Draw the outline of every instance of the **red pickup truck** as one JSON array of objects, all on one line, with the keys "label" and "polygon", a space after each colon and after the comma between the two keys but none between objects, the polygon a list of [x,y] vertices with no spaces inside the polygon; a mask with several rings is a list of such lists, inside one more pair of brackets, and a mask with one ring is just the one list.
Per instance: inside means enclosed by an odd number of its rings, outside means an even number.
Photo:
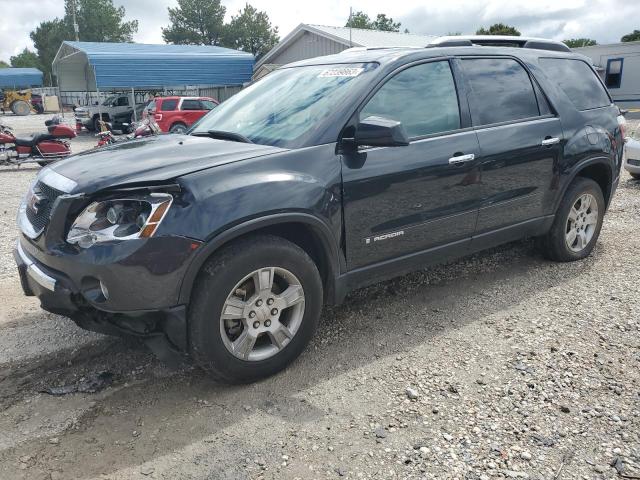
[{"label": "red pickup truck", "polygon": [[218,101],[212,98],[206,97],[192,97],[168,96],[166,97],[158,97],[151,101],[145,110],[145,114],[149,114],[154,115],[155,120],[162,132],[177,133],[183,133],[198,120],[218,105]]}]

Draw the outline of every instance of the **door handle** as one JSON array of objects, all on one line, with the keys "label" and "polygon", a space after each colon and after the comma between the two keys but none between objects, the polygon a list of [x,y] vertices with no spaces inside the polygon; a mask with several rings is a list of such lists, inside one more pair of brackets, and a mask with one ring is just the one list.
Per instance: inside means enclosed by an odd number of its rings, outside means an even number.
[{"label": "door handle", "polygon": [[547,137],[549,138],[545,138],[541,143],[542,146],[549,146],[554,145],[560,143],[560,138],[556,137]]},{"label": "door handle", "polygon": [[449,158],[448,163],[451,165],[457,165],[465,163],[471,161],[475,159],[475,155],[473,154],[467,154],[465,155],[460,155]]}]

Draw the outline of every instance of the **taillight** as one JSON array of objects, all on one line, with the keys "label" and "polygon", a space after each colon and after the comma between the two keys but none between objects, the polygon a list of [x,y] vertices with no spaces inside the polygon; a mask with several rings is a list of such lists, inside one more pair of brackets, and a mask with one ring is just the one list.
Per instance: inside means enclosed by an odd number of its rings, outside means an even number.
[{"label": "taillight", "polygon": [[162,114],[156,113],[154,115],[154,119],[157,121],[161,121],[162,119]]},{"label": "taillight", "polygon": [[626,137],[626,125],[627,123],[625,118],[622,114],[617,116],[617,121],[623,140],[624,141]]}]

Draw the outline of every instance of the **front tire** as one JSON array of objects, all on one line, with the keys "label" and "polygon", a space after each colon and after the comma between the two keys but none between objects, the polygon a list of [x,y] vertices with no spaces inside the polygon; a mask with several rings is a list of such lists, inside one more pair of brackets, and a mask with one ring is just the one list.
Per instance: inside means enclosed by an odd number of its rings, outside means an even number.
[{"label": "front tire", "polygon": [[636,180],[640,180],[640,173],[633,173],[629,172],[632,178]]},{"label": "front tire", "polygon": [[542,253],[548,258],[555,261],[565,262],[579,260],[587,257],[595,247],[602,225],[606,206],[602,190],[596,182],[588,178],[577,177],[570,185],[558,209],[551,229],[541,240]]},{"label": "front tire", "polygon": [[283,369],[299,356],[313,336],[318,323],[323,301],[323,288],[318,268],[304,250],[289,241],[270,235],[261,235],[242,239],[225,247],[205,263],[196,281],[188,315],[190,351],[195,361],[217,379],[230,383],[247,383],[272,375]]}]

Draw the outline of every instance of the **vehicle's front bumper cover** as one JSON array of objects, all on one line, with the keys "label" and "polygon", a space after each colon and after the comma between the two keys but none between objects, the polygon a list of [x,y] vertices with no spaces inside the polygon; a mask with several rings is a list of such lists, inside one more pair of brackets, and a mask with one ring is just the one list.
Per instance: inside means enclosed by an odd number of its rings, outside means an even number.
[{"label": "vehicle's front bumper cover", "polygon": [[[80,279],[96,272],[71,259],[66,259],[65,269],[53,269],[38,258],[34,253],[43,258],[48,258],[24,237],[18,240],[14,253],[22,287],[26,296],[37,296],[43,309],[53,313],[69,317],[82,328],[106,334],[137,336],[146,342],[158,356],[169,361],[175,352],[183,352],[187,351],[186,328],[186,309],[185,305],[157,304],[144,309],[142,302],[139,309],[120,309],[117,299],[104,308],[99,304],[91,301],[83,290]],[[127,305],[131,305],[130,296],[136,296],[136,289],[145,283],[144,274],[135,266],[117,263],[101,267],[109,270],[110,275],[118,277],[123,285],[130,289],[130,295],[124,300]],[[161,299],[162,292],[155,291]]]}]

